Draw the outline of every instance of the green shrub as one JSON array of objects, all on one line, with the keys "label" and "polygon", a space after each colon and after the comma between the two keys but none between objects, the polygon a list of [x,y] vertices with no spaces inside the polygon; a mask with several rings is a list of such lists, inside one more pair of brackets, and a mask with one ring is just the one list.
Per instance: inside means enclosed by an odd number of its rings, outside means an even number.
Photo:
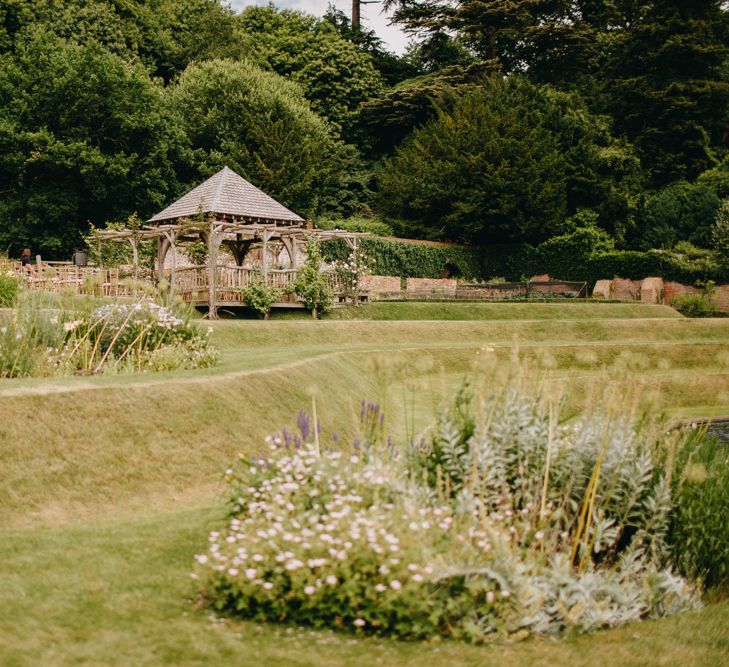
[{"label": "green shrub", "polygon": [[247,305],[257,313],[261,319],[268,319],[272,305],[280,300],[282,293],[280,289],[266,285],[262,279],[254,280],[249,286],[241,290],[242,295]]},{"label": "green shrub", "polygon": [[93,308],[97,301],[78,302],[69,308],[55,295],[24,293],[16,308],[4,318],[0,330],[0,377],[63,375],[67,374],[158,370],[207,367],[217,362],[217,353],[209,344],[207,336],[192,322],[149,300],[132,303],[112,303]]},{"label": "green shrub", "polygon": [[376,218],[366,217],[361,215],[347,218],[322,218],[316,221],[316,228],[326,230],[341,229],[352,232],[363,232],[370,233],[376,236],[393,236],[392,226]]},{"label": "green shrub", "polygon": [[670,540],[674,562],[678,570],[686,576],[702,578],[706,586],[729,586],[729,449],[717,440],[699,433],[680,454],[679,466],[683,473],[674,480],[674,494],[677,500],[671,518]]},{"label": "green shrub", "polygon": [[313,319],[317,319],[318,315],[331,309],[334,296],[326,277],[321,271],[322,256],[319,248],[315,241],[311,240],[307,243],[307,258],[305,264],[298,272],[295,282],[290,286],[290,290],[304,302],[305,307],[311,311]]},{"label": "green shrub", "polygon": [[196,266],[202,266],[206,265],[208,256],[208,245],[203,241],[197,241],[186,244],[184,250],[185,254],[191,263]]},{"label": "green shrub", "polygon": [[[690,284],[700,281],[713,280],[718,283],[729,281],[729,262],[721,261],[715,253],[699,250],[687,253],[688,245],[679,246],[680,252],[659,250],[635,251],[613,249],[610,237],[603,231],[594,227],[584,227],[551,239],[536,247],[525,245],[499,245],[476,247],[453,245],[431,245],[384,238],[365,238],[360,241],[360,248],[370,256],[372,274],[406,277],[442,278],[447,275],[468,280],[486,280],[493,276],[503,276],[509,281],[517,281],[535,274],[548,274],[556,279],[586,281],[591,285],[600,279],[619,277],[638,279],[655,276]],[[344,241],[336,240],[322,243],[322,254],[326,261],[344,261],[350,252]]]},{"label": "green shrub", "polygon": [[0,275],[0,308],[11,308],[15,306],[17,302],[19,284],[17,279],[15,276],[7,275]]},{"label": "green shrub", "polygon": [[485,386],[477,402],[466,386],[422,439],[400,449],[384,437],[380,407],[362,403],[360,438],[337,452],[321,444],[319,424],[300,414],[298,435],[285,430],[270,440],[270,452],[228,470],[232,515],[227,526],[210,534],[208,550],[196,557],[203,598],[216,610],[258,620],[301,624],[410,639],[440,636],[482,641],[498,637],[521,637],[618,626],[641,618],[656,618],[696,607],[696,591],[667,568],[671,556],[666,540],[671,510],[671,443],[664,430],[620,412],[586,414],[565,422],[558,405],[522,384],[510,383],[507,387]]},{"label": "green shrub", "polygon": [[687,317],[697,318],[706,317],[715,317],[718,313],[715,304],[707,294],[685,294],[672,297],[670,301],[670,305]]},{"label": "green shrub", "polygon": [[644,230],[641,241],[654,248],[672,248],[678,241],[686,240],[703,247],[709,247],[711,239],[711,228],[720,205],[720,199],[712,189],[704,185],[694,185],[679,181],[664,188],[647,200],[643,214],[644,222]]},{"label": "green shrub", "polygon": [[729,264],[729,199],[723,202],[717,214],[712,231],[712,238],[713,246],[719,256],[725,263]]}]

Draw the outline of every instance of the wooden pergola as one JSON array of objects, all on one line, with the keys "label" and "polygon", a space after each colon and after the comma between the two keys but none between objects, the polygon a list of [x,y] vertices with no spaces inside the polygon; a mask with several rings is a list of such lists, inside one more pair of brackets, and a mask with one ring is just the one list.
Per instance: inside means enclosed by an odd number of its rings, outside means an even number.
[{"label": "wooden pergola", "polygon": [[[170,291],[182,293],[195,306],[207,305],[209,318],[216,318],[218,306],[244,303],[238,291],[250,282],[252,274],[259,275],[266,284],[281,287],[295,278],[303,248],[311,240],[319,242],[341,238],[356,255],[358,248],[358,239],[368,234],[334,230],[317,230],[309,228],[303,219],[274,200],[234,172],[226,167],[149,220],[141,229],[113,230],[97,230],[96,235],[100,250],[104,241],[129,243],[132,249],[134,278],[139,275],[139,243],[155,240],[157,245],[156,272],[158,282],[165,278],[165,264],[168,253],[172,250],[172,260],[169,275]],[[201,241],[207,243],[207,267],[178,268],[177,245]],[[285,248],[290,268],[276,271],[269,266],[269,249],[273,243]],[[262,247],[261,267],[256,269],[243,268],[246,257],[253,246]],[[235,266],[222,267],[218,265],[221,247],[228,249],[235,260]],[[288,302],[279,305],[297,305]]]}]

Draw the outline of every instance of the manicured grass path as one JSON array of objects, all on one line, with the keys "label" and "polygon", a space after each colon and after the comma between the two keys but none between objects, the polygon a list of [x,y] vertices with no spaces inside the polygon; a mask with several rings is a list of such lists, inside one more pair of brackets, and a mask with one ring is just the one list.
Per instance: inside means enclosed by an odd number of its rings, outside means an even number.
[{"label": "manicured grass path", "polygon": [[[207,531],[223,516],[221,473],[239,452],[260,451],[264,436],[294,421],[296,413],[315,396],[323,424],[344,434],[353,431],[361,398],[383,401],[393,433],[426,425],[441,391],[457,385],[482,347],[494,348],[487,356],[494,379],[508,365],[516,344],[522,359],[547,377],[572,377],[588,397],[631,373],[658,408],[691,415],[729,414],[729,320],[685,320],[669,309],[629,304],[451,304],[375,304],[353,314],[371,319],[360,321],[223,321],[215,325],[214,337],[222,351],[222,365],[209,371],[114,377],[0,381],[0,665],[128,664],[291,665],[644,665],[718,665],[729,655],[729,603],[714,604],[695,614],[557,642],[531,641],[514,646],[473,647],[457,643],[406,644],[236,622],[217,622],[189,602],[194,590],[187,576],[193,555],[203,547]],[[445,321],[412,321],[416,315],[441,316]],[[411,321],[386,321],[396,315]]]}]

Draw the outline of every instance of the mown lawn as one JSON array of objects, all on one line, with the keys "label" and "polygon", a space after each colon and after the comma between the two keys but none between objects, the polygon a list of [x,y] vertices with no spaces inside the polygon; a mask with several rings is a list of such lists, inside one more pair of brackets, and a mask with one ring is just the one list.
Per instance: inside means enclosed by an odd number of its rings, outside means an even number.
[{"label": "mown lawn", "polygon": [[[626,385],[655,409],[678,415],[729,415],[729,320],[696,320],[648,315],[640,304],[628,304],[635,312],[622,312],[623,304],[550,304],[543,317],[511,318],[516,311],[481,311],[481,318],[464,319],[454,303],[446,321],[222,321],[214,325],[214,339],[223,352],[220,366],[208,371],[108,377],[0,382],[0,628],[0,665],[112,664],[390,665],[549,665],[556,664],[655,665],[721,664],[729,653],[729,603],[714,604],[695,614],[562,641],[529,641],[513,646],[476,647],[453,643],[408,644],[216,620],[190,602],[194,587],[186,574],[209,529],[223,517],[221,473],[237,455],[261,450],[264,436],[294,422],[297,411],[315,399],[327,438],[334,429],[345,436],[355,430],[360,399],[380,400],[388,415],[388,428],[400,438],[426,425],[440,400],[471,371],[478,353],[479,371],[498,381],[516,354],[542,378],[571,383],[575,405],[602,400],[607,388]],[[505,304],[510,308],[536,304]]]}]

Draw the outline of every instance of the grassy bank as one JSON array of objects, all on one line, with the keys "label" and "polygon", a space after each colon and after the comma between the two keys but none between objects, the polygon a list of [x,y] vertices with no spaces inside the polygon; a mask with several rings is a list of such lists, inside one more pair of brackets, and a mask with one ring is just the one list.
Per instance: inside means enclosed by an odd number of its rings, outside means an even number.
[{"label": "grassy bank", "polygon": [[574,403],[599,401],[607,384],[627,382],[639,401],[676,415],[729,415],[729,321],[646,316],[618,316],[609,303],[596,306],[617,316],[593,318],[590,305],[569,304],[542,318],[453,321],[220,321],[212,337],[223,353],[220,367],[200,371],[0,382],[0,463],[4,473],[0,482],[0,664],[278,664],[317,665],[514,664],[718,664],[729,649],[729,604],[713,605],[696,614],[568,640],[482,648],[449,643],[421,645],[374,641],[248,624],[212,622],[188,602],[192,589],[186,575],[208,529],[221,520],[221,472],[240,452],[259,452],[265,435],[293,422],[299,409],[308,408],[314,395],[327,439],[334,427],[344,434],[354,431],[361,398],[383,401],[390,430],[400,435],[426,425],[442,392],[458,385],[480,350],[480,370],[497,381],[515,352],[545,378],[573,379]]}]

